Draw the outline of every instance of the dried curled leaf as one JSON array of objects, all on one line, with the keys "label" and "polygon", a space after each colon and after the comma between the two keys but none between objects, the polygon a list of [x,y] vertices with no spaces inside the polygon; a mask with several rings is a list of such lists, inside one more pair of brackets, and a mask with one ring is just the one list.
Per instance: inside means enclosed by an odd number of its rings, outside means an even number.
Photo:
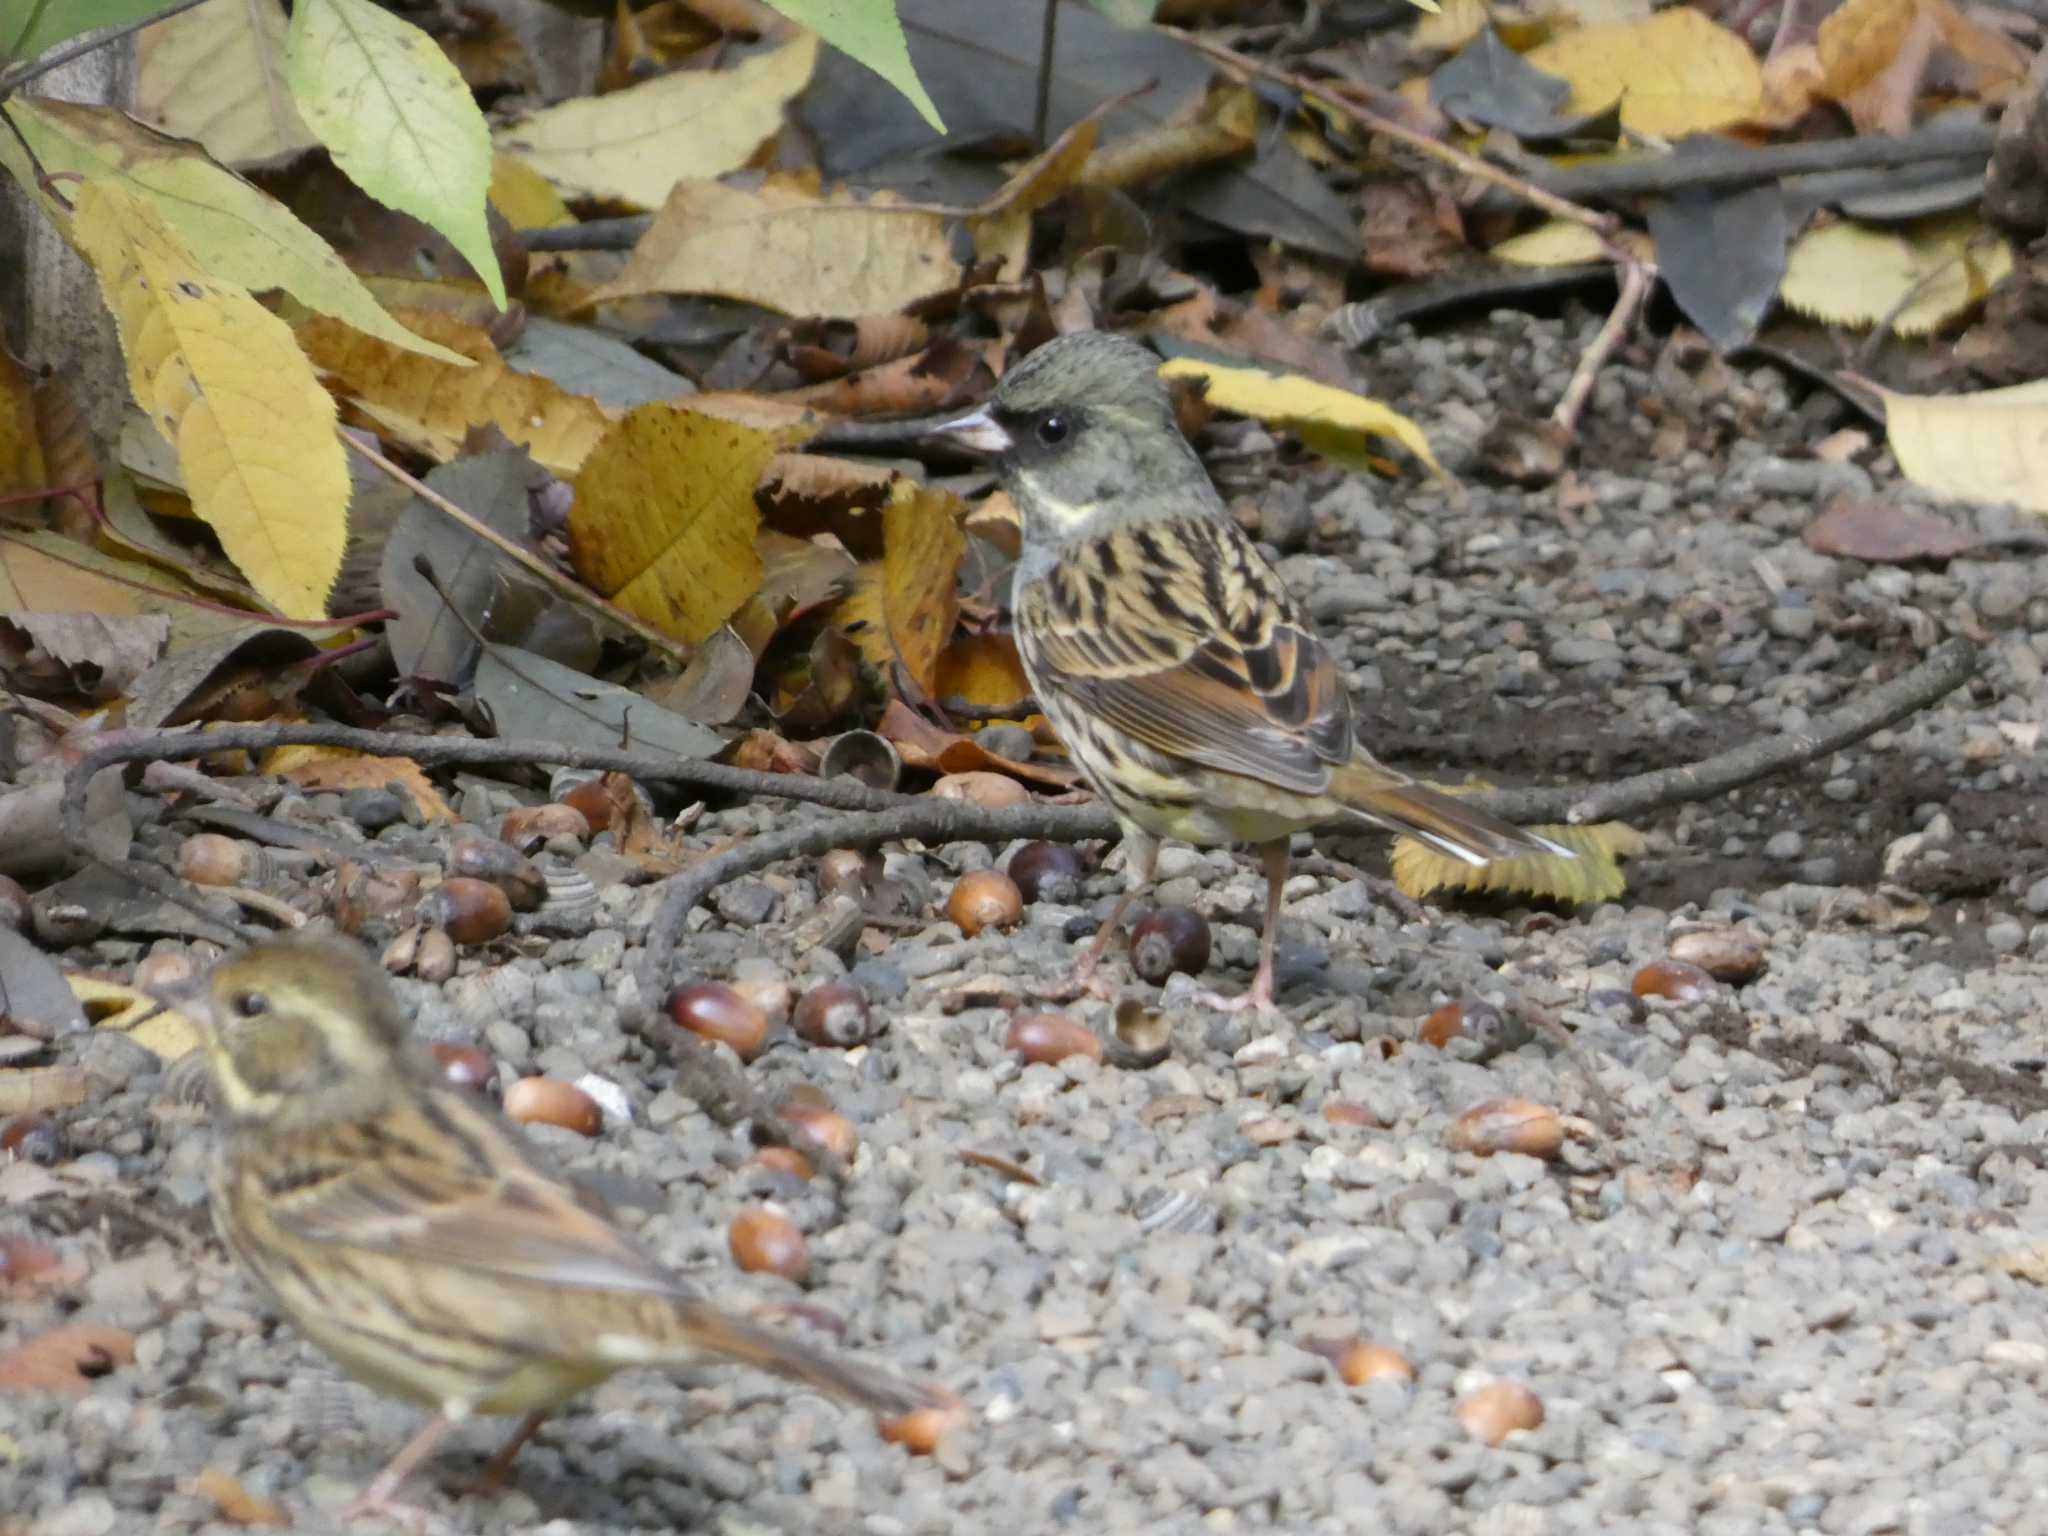
[{"label": "dried curled leaf", "polygon": [[1640,854],[1646,845],[1643,835],[1620,821],[1583,826],[1550,825],[1529,829],[1574,852],[1575,858],[1539,853],[1475,866],[1431,850],[1412,838],[1397,837],[1391,852],[1392,873],[1399,890],[1417,900],[1440,890],[1514,895],[1574,904],[1614,900],[1627,886],[1619,861]]}]

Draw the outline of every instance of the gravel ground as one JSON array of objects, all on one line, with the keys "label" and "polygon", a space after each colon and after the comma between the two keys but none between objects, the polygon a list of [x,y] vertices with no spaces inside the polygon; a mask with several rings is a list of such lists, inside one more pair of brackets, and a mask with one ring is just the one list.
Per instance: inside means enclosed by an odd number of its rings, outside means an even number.
[{"label": "gravel ground", "polygon": [[[542,1132],[667,1258],[730,1303],[801,1302],[843,1323],[845,1347],[955,1386],[977,1423],[935,1457],[883,1444],[872,1422],[758,1376],[621,1376],[551,1423],[500,1496],[463,1496],[495,1428],[465,1430],[412,1489],[448,1531],[1175,1532],[2048,1532],[2048,1313],[2010,1260],[2048,1237],[2041,1000],[2048,987],[2048,862],[2026,727],[2042,721],[2048,585],[2025,554],[1900,570],[1817,556],[1799,533],[1836,490],[1912,504],[1879,450],[1833,465],[1796,455],[1842,422],[1771,374],[1647,367],[1643,354],[1603,379],[1572,492],[1392,490],[1306,463],[1280,475],[1263,528],[1344,658],[1384,756],[1447,776],[1590,784],[1796,726],[1959,630],[1986,640],[1987,673],[1936,709],[1784,781],[1658,816],[1624,902],[1566,915],[1474,906],[1403,921],[1369,881],[1384,851],[1341,838],[1288,887],[1283,1026],[1179,1013],[1169,1060],[1149,1070],[1018,1064],[990,998],[1063,972],[1085,912],[1040,905],[1017,933],[964,939],[947,923],[872,931],[852,961],[887,1030],[851,1053],[783,1040],[747,1070],[770,1093],[816,1084],[864,1138],[842,1196],[746,1165],[748,1148],[672,1086],[672,1061],[614,1026],[652,892],[609,885],[596,931],[472,954],[444,988],[401,983],[425,1035],[482,1043],[507,1073],[605,1078],[632,1106],[593,1140]],[[346,1380],[266,1312],[205,1231],[203,1127],[137,1047],[101,1032],[72,1047],[103,1091],[66,1120],[68,1170],[106,1195],[0,1204],[0,1229],[52,1240],[88,1272],[55,1292],[0,1291],[0,1349],[67,1319],[136,1330],[139,1359],[75,1396],[0,1395],[0,1528],[55,1536],[228,1527],[191,1480],[213,1468],[320,1531],[419,1421]],[[1365,382],[1415,412],[1460,468],[1493,409],[1551,398],[1591,325],[1500,315],[1449,339],[1401,340],[1370,358]],[[785,866],[720,893],[682,945],[691,971],[809,985],[846,967],[802,943],[820,905],[811,867]],[[1633,972],[1698,926],[1734,924],[1764,945],[1763,974],[1688,1006],[1629,999]],[[1248,860],[1170,850],[1162,894],[1211,914],[1223,986],[1248,981],[1260,884]],[[1556,1107],[1572,1131],[1556,1159],[1452,1151],[1453,1120],[1501,1095]],[[812,1240],[807,1286],[736,1273],[723,1234],[734,1211],[776,1200]],[[1551,1010],[1574,1037],[1416,1045],[1417,1020],[1452,998]],[[1491,1448],[1461,1426],[1460,1400],[1496,1381],[1533,1390],[1545,1420]],[[890,855],[913,901],[1009,851],[967,845]],[[1400,1350],[1414,1377],[1347,1388],[1315,1344],[1355,1337]],[[1242,428],[1221,435],[1219,477],[1248,485],[1273,474],[1272,443]],[[704,845],[789,819],[784,807],[712,812],[694,831]],[[1994,536],[2017,524],[1995,507],[1946,514]],[[1114,852],[1089,877],[1090,908],[1121,885]],[[138,951],[104,942],[90,958],[118,967]],[[962,1155],[1014,1159],[1035,1184]]]}]

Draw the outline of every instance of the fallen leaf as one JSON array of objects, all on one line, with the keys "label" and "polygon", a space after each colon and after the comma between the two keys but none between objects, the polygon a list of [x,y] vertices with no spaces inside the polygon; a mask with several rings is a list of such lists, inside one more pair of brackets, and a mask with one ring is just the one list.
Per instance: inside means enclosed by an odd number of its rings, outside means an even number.
[{"label": "fallen leaf", "polygon": [[935,212],[896,205],[887,193],[863,201],[849,196],[821,197],[787,179],[772,180],[752,191],[702,179],[678,179],[619,277],[596,294],[600,302],[656,293],[707,295],[753,303],[791,315],[856,316],[894,311],[957,286],[963,270],[954,256],[947,221]]},{"label": "fallen leaf", "polygon": [[1206,402],[1219,409],[1257,418],[1271,425],[1295,432],[1314,450],[1353,463],[1363,454],[1365,439],[1375,437],[1393,439],[1440,476],[1444,473],[1420,428],[1408,418],[1365,396],[1299,376],[1275,374],[1258,368],[1221,366],[1188,356],[1169,361],[1159,371],[1165,379],[1201,379],[1206,385]]},{"label": "fallen leaf", "polygon": [[374,756],[337,748],[310,746],[291,746],[277,748],[265,756],[258,767],[261,773],[278,776],[307,790],[345,792],[355,789],[382,789],[395,782],[403,787],[425,818],[431,821],[455,821],[455,814],[417,762],[407,758]]},{"label": "fallen leaf", "polygon": [[961,504],[956,496],[903,479],[897,482],[884,512],[884,555],[882,585],[882,614],[894,654],[913,683],[929,696],[936,686],[938,657],[952,638],[958,612],[957,579],[966,544],[959,527]]},{"label": "fallen leaf", "polygon": [[73,236],[95,271],[115,317],[133,393],[178,452],[179,464],[194,507],[253,586],[287,618],[321,618],[342,556],[350,488],[332,401],[313,376],[289,329],[240,288],[210,277],[149,205],[112,181],[92,181],[77,191]]},{"label": "fallen leaf", "polygon": [[12,503],[16,515],[37,516],[41,506],[35,499],[13,500],[25,493],[44,490],[54,483],[47,472],[37,420],[36,394],[23,367],[4,349],[0,349],[0,504]]},{"label": "fallen leaf", "polygon": [[1900,336],[1929,335],[1979,303],[2012,269],[2012,249],[2005,237],[1991,232],[1974,211],[1936,216],[1893,228],[1876,228],[1841,219],[1809,230],[1792,245],[1779,297],[1791,308],[1827,324],[1866,327],[1885,321]]},{"label": "fallen leaf", "polygon": [[1676,6],[1642,21],[1581,27],[1533,49],[1524,56],[1530,66],[1565,79],[1572,86],[1571,111],[1590,114],[1619,100],[1622,125],[1630,131],[1669,138],[1710,131],[1752,118],[1763,104],[1761,69],[1748,42],[1691,6]]},{"label": "fallen leaf", "polygon": [[497,734],[580,746],[658,750],[691,760],[720,753],[728,744],[722,735],[659,705],[633,690],[577,673],[530,652],[495,644],[485,647],[477,671],[473,692],[489,713]]},{"label": "fallen leaf", "polygon": [[0,612],[0,671],[20,690],[41,693],[74,693],[102,699],[117,698],[162,652],[172,629],[167,615],[106,616],[88,612]]},{"label": "fallen leaf", "polygon": [[1848,495],[1840,495],[1832,499],[1804,532],[1804,542],[1819,553],[1878,563],[1904,563],[1922,560],[1945,561],[1976,547],[1977,539],[1943,518],[1906,507]]},{"label": "fallen leaf", "polygon": [[[960,635],[940,654],[934,695],[943,706],[958,701],[984,709],[998,708],[1031,700],[1032,690],[1011,635],[993,633]],[[1011,718],[1027,727],[1043,718],[1028,711]]]},{"label": "fallen leaf", "polygon": [[679,71],[605,96],[568,100],[500,131],[497,144],[571,196],[618,199],[641,207],[655,207],[684,181],[706,181],[746,165],[760,145],[783,127],[784,106],[809,83],[817,58],[817,39],[807,35],[721,71]]},{"label": "fallen leaf", "polygon": [[135,1335],[123,1329],[89,1324],[73,1324],[52,1329],[27,1339],[0,1355],[0,1393],[58,1392],[82,1396],[95,1380],[135,1361]]},{"label": "fallen leaf", "polygon": [[1079,781],[1078,771],[1066,765],[1033,761],[1020,762],[998,757],[967,736],[937,726],[899,699],[892,699],[874,729],[894,745],[905,767],[938,773],[994,772],[1055,791],[1071,790]]},{"label": "fallen leaf", "polygon": [[596,446],[577,475],[568,531],[572,561],[579,576],[619,607],[687,644],[698,644],[732,616],[760,586],[763,566],[755,542],[760,517],[753,493],[771,456],[800,439],[796,431],[758,431],[684,407],[654,402],[629,413]]},{"label": "fallen leaf", "polygon": [[1919,486],[1957,500],[1995,503],[2008,502],[2032,512],[2048,514],[2048,380],[2001,389],[1951,396],[1913,396],[1883,391],[1888,440],[1903,475]]},{"label": "fallen leaf", "polygon": [[245,0],[239,5],[208,5],[163,18],[136,35],[135,115],[168,134],[198,142],[222,165],[240,167],[279,161],[318,143],[300,117],[283,78],[283,45],[288,21],[279,0]]}]

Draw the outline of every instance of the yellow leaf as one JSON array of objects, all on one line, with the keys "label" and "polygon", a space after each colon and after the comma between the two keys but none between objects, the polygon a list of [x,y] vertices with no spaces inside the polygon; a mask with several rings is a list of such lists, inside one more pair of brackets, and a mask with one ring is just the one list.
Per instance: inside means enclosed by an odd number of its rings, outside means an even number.
[{"label": "yellow leaf", "polygon": [[1914,483],[1948,497],[1987,502],[2009,502],[2036,513],[2048,514],[2048,380],[1999,389],[1951,396],[1911,396],[1884,391],[1888,440],[1902,472]]},{"label": "yellow leaf", "polygon": [[577,221],[560,195],[549,182],[517,157],[501,151],[494,156],[489,198],[492,205],[509,225],[519,229],[570,227]]},{"label": "yellow leaf", "polygon": [[287,20],[280,0],[240,0],[240,4],[211,4],[165,18],[143,30],[136,38],[135,115],[174,136],[198,142],[221,164],[238,167],[277,161],[314,146],[317,141],[297,113],[283,78],[283,48]]},{"label": "yellow leaf", "polygon": [[78,191],[73,233],[113,310],[134,396],[174,448],[195,510],[214,530],[224,550],[260,594],[286,618],[321,618],[344,551],[350,484],[331,402],[285,326],[243,290],[207,274],[148,204],[115,182],[94,180]]},{"label": "yellow leaf", "polygon": [[[34,393],[22,368],[4,348],[0,348],[0,502],[24,492],[40,491],[49,485],[37,424]],[[23,509],[33,514],[35,503],[30,501]]]},{"label": "yellow leaf", "polygon": [[1409,419],[1372,399],[1297,375],[1280,375],[1253,367],[1222,366],[1187,357],[1170,360],[1159,370],[1164,378],[1195,378],[1207,381],[1206,399],[1220,409],[1249,416],[1294,432],[1319,451],[1350,460],[1362,452],[1365,437],[1393,439],[1439,475],[1444,474],[1420,428]]},{"label": "yellow leaf", "polygon": [[495,424],[514,442],[525,445],[536,461],[560,476],[572,474],[611,424],[597,402],[567,392],[545,378],[516,371],[503,362],[483,332],[444,316],[419,311],[408,316],[418,329],[475,360],[474,365],[450,366],[388,345],[322,317],[301,324],[296,335],[307,356],[380,431],[441,462],[454,459],[471,425]]},{"label": "yellow leaf", "polygon": [[1543,826],[1530,829],[1574,852],[1575,858],[1541,853],[1494,861],[1477,867],[1431,849],[1411,837],[1397,837],[1391,851],[1391,868],[1397,887],[1417,900],[1439,890],[1510,895],[1579,905],[1616,899],[1627,889],[1619,861],[1640,854],[1646,845],[1642,835],[1620,821],[1581,826]]},{"label": "yellow leaf", "polygon": [[754,489],[772,454],[800,439],[803,430],[761,431],[665,402],[653,402],[631,411],[595,446],[577,474],[569,527],[571,558],[578,575],[619,607],[685,643],[697,645],[726,622],[761,587],[762,573]]},{"label": "yellow leaf", "polygon": [[618,92],[567,101],[499,132],[498,144],[569,195],[616,199],[643,207],[657,206],[681,179],[715,177],[745,166],[763,142],[782,128],[785,104],[808,85],[816,61],[817,39],[809,34],[727,70],[674,72]]},{"label": "yellow leaf", "polygon": [[875,560],[861,563],[852,574],[846,592],[832,608],[829,622],[854,641],[864,658],[886,676],[896,657],[883,612],[884,561]]},{"label": "yellow leaf", "polygon": [[180,1011],[162,1007],[153,997],[130,986],[75,973],[65,976],[71,990],[93,1025],[120,1032],[165,1061],[176,1060],[197,1047],[201,1040],[197,1026]]},{"label": "yellow leaf", "polygon": [[[938,658],[935,696],[942,701],[959,700],[986,708],[1018,703],[1033,695],[1013,639],[1007,634],[967,634],[956,637]],[[1030,727],[1044,720],[1041,715],[1027,712],[1014,721]]]},{"label": "yellow leaf", "polygon": [[701,180],[678,181],[620,276],[596,294],[599,302],[655,293],[714,295],[754,303],[786,313],[831,317],[888,313],[957,285],[961,274],[944,217],[915,208],[893,208],[882,194],[865,203],[850,198],[822,199],[785,181],[770,182],[754,192]]},{"label": "yellow leaf", "polygon": [[1411,47],[1418,52],[1431,51],[1454,52],[1473,40],[1488,23],[1488,10],[1484,0],[1446,0],[1437,14],[1419,17],[1411,33]]},{"label": "yellow leaf", "polygon": [[2012,269],[2012,250],[2005,237],[1993,234],[1973,212],[1924,219],[1907,226],[1876,228],[1842,220],[1807,232],[1792,246],[1779,296],[1788,306],[1829,324],[1863,328],[1885,320],[1900,335],[1928,335],[1975,305]]},{"label": "yellow leaf", "polygon": [[1096,145],[1103,107],[1071,126],[1054,144],[1019,167],[991,199],[979,208],[967,225],[979,262],[997,261],[996,280],[1005,281],[1022,277],[1034,213],[1074,186]]},{"label": "yellow leaf", "polygon": [[193,590],[178,578],[147,565],[120,560],[46,530],[0,533],[0,611],[93,613],[106,617],[165,615],[171,619],[170,651],[180,650],[247,625],[250,615],[227,612],[190,601]]},{"label": "yellow leaf", "polygon": [[1695,9],[1681,5],[1639,22],[1584,27],[1539,46],[1524,56],[1531,66],[1567,80],[1573,88],[1568,110],[1576,114],[1600,111],[1619,99],[1625,129],[1666,138],[1708,131],[1751,118],[1762,105],[1762,72],[1749,43]]},{"label": "yellow leaf", "polygon": [[288,746],[275,749],[264,757],[258,770],[265,775],[281,777],[305,789],[345,792],[357,788],[381,788],[395,781],[404,787],[427,820],[455,821],[455,815],[417,762],[409,758],[373,756],[343,749],[312,746]]},{"label": "yellow leaf", "polygon": [[929,695],[936,690],[938,657],[952,639],[958,611],[957,578],[966,543],[960,529],[961,503],[951,493],[924,486],[905,478],[896,482],[884,511],[884,545],[882,609],[892,653],[918,687]]},{"label": "yellow leaf", "polygon": [[[190,143],[165,136],[112,109],[16,95],[7,104],[7,113],[22,137],[0,130],[0,160],[25,187],[37,184],[21,146],[25,142],[45,171],[115,181],[153,208],[208,273],[254,292],[281,288],[305,306],[401,347],[457,362],[455,356],[412,334],[382,309],[326,242],[275,199],[212,161]],[[44,208],[62,228],[69,217],[59,204],[45,199]]]}]

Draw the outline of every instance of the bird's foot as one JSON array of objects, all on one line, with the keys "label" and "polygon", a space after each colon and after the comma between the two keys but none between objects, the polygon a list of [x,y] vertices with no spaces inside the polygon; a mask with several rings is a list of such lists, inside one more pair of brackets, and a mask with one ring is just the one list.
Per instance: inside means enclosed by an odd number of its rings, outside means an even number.
[{"label": "bird's foot", "polygon": [[1116,1002],[1120,990],[1108,979],[1091,967],[1077,969],[1067,977],[1040,990],[1038,995],[1043,1001],[1057,1003],[1072,1003],[1086,996],[1109,1002]]},{"label": "bird's foot", "polygon": [[1248,990],[1244,994],[1228,995],[1205,989],[1191,991],[1186,998],[1190,1004],[1225,1013],[1255,1012],[1264,1019],[1278,1018],[1281,1013],[1275,994],[1273,979],[1269,971],[1261,970]]}]

